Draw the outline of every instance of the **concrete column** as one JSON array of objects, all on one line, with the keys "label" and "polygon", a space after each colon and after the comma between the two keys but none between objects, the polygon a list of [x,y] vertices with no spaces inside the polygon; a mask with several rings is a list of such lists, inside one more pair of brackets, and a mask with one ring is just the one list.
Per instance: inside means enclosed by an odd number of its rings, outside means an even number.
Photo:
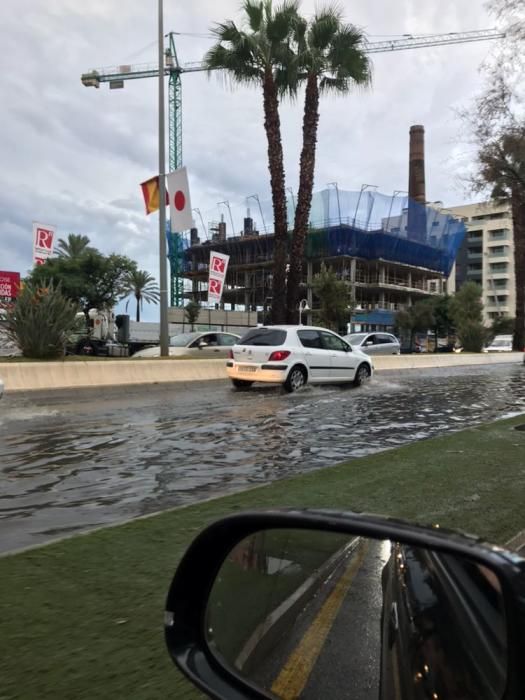
[{"label": "concrete column", "polygon": [[244,288],[245,286],[244,299],[245,311],[248,311],[250,307],[250,296],[249,287],[250,283],[249,272],[245,270],[244,277]]},{"label": "concrete column", "polygon": [[386,273],[384,264],[380,263],[379,264],[379,283],[381,284],[385,284],[386,277]]}]

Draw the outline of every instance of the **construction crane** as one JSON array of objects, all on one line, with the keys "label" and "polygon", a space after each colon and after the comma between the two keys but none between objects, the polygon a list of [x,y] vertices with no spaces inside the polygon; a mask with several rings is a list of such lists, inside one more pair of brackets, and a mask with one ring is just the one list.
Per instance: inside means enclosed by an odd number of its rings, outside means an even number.
[{"label": "construction crane", "polygon": [[[182,96],[181,77],[183,73],[199,72],[207,70],[204,62],[179,63],[175,43],[176,32],[170,32],[167,36],[164,73],[169,77],[169,170],[174,170],[182,166]],[[504,38],[505,34],[495,29],[423,35],[404,35],[400,38],[395,38],[378,42],[367,42],[362,46],[365,53],[382,53],[395,51],[484,41]],[[83,86],[99,88],[101,83],[109,83],[110,89],[124,88],[125,81],[158,77],[159,71],[157,64],[138,64],[96,69],[81,75]],[[183,252],[183,239],[180,233],[167,231],[171,280],[171,289],[170,300],[171,306],[183,306],[184,296],[184,287],[182,274]]]}]

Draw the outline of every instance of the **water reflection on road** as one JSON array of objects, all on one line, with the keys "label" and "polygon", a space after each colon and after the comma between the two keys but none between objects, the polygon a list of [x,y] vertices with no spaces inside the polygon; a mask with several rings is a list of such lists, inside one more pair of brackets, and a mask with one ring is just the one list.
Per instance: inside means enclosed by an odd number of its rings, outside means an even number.
[{"label": "water reflection on road", "polygon": [[202,499],[237,489],[306,471],[517,412],[525,412],[525,369],[517,364],[464,370],[433,370],[424,375],[379,375],[364,388],[310,387],[295,395],[285,395],[276,387],[257,387],[235,394],[225,382],[207,382],[187,386],[121,390],[98,399],[96,393],[60,399],[3,398],[0,407],[0,551],[41,542],[68,531],[86,528]]}]

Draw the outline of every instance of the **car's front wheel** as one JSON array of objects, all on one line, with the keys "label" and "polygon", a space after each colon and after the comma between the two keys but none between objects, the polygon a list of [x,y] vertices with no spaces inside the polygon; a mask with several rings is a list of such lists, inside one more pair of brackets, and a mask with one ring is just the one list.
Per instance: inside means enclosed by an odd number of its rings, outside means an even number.
[{"label": "car's front wheel", "polygon": [[251,381],[237,379],[231,379],[232,383],[235,389],[239,390],[248,388],[254,383]]},{"label": "car's front wheel", "polygon": [[295,366],[290,371],[284,385],[285,390],[290,393],[297,391],[305,385],[307,381],[306,371],[301,366]]},{"label": "car's front wheel", "polygon": [[371,375],[370,367],[364,363],[358,367],[354,380],[354,386],[358,387],[365,383],[369,379]]}]

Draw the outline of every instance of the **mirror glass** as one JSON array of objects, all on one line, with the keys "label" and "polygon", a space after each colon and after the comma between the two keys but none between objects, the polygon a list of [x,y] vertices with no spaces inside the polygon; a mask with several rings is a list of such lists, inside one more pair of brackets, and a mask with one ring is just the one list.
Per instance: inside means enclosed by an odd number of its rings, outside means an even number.
[{"label": "mirror glass", "polygon": [[211,652],[225,665],[272,697],[284,700],[302,699],[405,700],[412,698],[439,700],[496,700],[502,697],[506,683],[507,636],[502,590],[497,573],[471,560],[418,547],[324,531],[276,529],[258,532],[237,544],[223,564],[211,592],[206,613],[206,637]]}]

